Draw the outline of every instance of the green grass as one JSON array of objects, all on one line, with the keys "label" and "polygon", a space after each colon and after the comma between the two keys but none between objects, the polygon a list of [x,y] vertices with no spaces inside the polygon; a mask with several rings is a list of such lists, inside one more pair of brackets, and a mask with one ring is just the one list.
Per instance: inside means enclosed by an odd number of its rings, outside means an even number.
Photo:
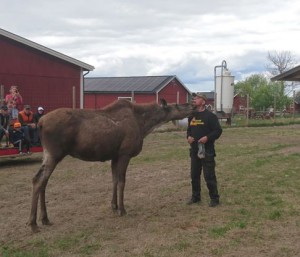
[{"label": "green grass", "polygon": [[[129,165],[128,180],[125,191],[125,201],[129,215],[121,218],[111,214],[108,206],[102,200],[98,206],[86,212],[85,216],[90,217],[77,227],[74,219],[83,219],[82,216],[70,217],[69,226],[64,228],[63,233],[57,231],[57,226],[43,228],[40,235],[27,235],[20,240],[1,240],[0,256],[7,257],[98,256],[150,257],[253,256],[262,253],[266,256],[295,256],[299,251],[298,240],[300,225],[299,219],[300,211],[298,196],[300,192],[300,155],[299,150],[300,126],[288,126],[284,127],[272,127],[226,128],[216,144],[217,154],[217,174],[222,205],[214,209],[207,207],[208,192],[202,180],[202,204],[187,207],[185,203],[190,194],[189,161],[188,148],[185,137],[185,132],[173,131],[166,133],[152,133],[146,138],[142,154],[133,159]],[[63,183],[77,179],[82,169],[73,170],[74,166],[65,172],[57,172],[50,182],[62,183],[60,195],[64,193]],[[110,176],[108,164],[96,183],[87,185],[100,191],[105,185],[100,185],[102,176]],[[53,209],[57,202],[53,195],[49,199],[50,218],[55,215]],[[87,167],[94,176],[100,170],[97,165],[91,164]],[[70,208],[74,213],[87,205],[83,202]],[[11,170],[7,178],[0,172],[0,181],[9,181]],[[1,193],[4,200],[7,189],[3,187]],[[73,204],[70,199],[62,204],[62,208],[64,204]],[[61,218],[56,217],[56,222],[62,224]],[[56,191],[51,184],[48,191]],[[19,181],[20,189],[27,193]],[[56,213],[64,213],[60,208]],[[109,190],[106,197],[110,197]]]},{"label": "green grass", "polygon": [[10,247],[4,246],[3,248],[2,246],[2,251],[1,256],[4,257],[48,257],[49,255],[48,248],[45,246],[34,247],[36,248],[32,250],[26,250],[18,249],[15,247]]}]

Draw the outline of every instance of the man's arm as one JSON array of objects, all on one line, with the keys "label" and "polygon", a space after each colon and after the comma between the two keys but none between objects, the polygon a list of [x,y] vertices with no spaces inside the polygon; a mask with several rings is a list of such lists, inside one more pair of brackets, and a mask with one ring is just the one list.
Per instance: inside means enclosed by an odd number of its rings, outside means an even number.
[{"label": "man's arm", "polygon": [[22,116],[19,112],[18,117],[18,119],[22,126],[23,126],[27,125],[25,124]]},{"label": "man's arm", "polygon": [[207,135],[209,141],[214,141],[220,137],[222,133],[222,128],[216,115],[214,114],[213,113],[209,119],[209,127],[211,132]]}]

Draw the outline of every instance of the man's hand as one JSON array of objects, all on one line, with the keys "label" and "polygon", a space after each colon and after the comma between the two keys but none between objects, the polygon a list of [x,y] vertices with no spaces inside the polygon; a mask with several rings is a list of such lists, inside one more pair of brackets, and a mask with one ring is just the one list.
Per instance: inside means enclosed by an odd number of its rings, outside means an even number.
[{"label": "man's hand", "polygon": [[196,140],[192,137],[190,135],[187,139],[187,141],[190,145],[191,144]]},{"label": "man's hand", "polygon": [[208,137],[207,136],[203,136],[205,137],[200,138],[198,142],[200,142],[200,143],[204,144],[208,141]]},{"label": "man's hand", "polygon": [[34,129],[36,128],[36,124],[34,123],[29,124],[27,125]]}]

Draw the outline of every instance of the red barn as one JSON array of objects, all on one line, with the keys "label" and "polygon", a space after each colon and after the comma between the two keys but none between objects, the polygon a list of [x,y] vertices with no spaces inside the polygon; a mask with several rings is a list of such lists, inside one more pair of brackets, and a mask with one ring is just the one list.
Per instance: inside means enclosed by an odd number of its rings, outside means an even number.
[{"label": "red barn", "polygon": [[235,94],[237,95],[234,95],[233,104],[233,113],[235,114],[244,113],[247,107],[247,97],[245,96],[240,96],[239,94]]},{"label": "red barn", "polygon": [[85,99],[84,108],[98,109],[107,105],[120,98],[124,98],[137,103],[147,103],[154,102],[159,103],[160,98],[164,98],[169,103],[180,103],[180,104],[188,102],[191,94],[189,90],[184,85],[176,76],[172,75],[173,76],[145,76],[123,77],[107,77],[85,78],[84,81],[84,101]]},{"label": "red barn", "polygon": [[3,102],[3,98],[8,92],[11,85],[17,85],[22,96],[24,104],[28,104],[35,108],[41,105],[45,108],[46,112],[61,107],[70,107],[83,108],[83,82],[84,72],[92,71],[94,67],[65,55],[28,40],[4,30],[0,29],[0,55],[1,65],[0,65],[1,105]]}]

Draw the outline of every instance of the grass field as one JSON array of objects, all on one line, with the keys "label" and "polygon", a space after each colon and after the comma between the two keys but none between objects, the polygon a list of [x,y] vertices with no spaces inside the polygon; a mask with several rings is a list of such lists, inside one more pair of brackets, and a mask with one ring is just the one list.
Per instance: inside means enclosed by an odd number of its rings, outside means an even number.
[{"label": "grass field", "polygon": [[39,168],[41,156],[37,155],[29,159],[0,160],[0,255],[4,257],[12,256],[19,257],[77,256],[130,257],[226,257],[232,256],[281,257],[299,256],[300,248],[299,240],[300,236],[300,125],[286,126],[242,128],[226,128],[216,144],[217,154],[217,174],[221,199],[221,205],[215,208],[208,207],[209,202],[207,189],[202,180],[202,201],[200,205],[187,206],[186,201],[190,198],[189,157],[184,131],[174,131],[162,133],[152,133],[146,138],[142,153],[131,161],[127,174],[127,182],[125,190],[125,206],[129,215],[122,217],[117,216],[110,210],[111,186],[110,163],[96,163],[84,162],[68,157],[60,163],[50,179],[47,189],[47,202],[49,218],[53,222],[53,226],[41,226],[41,232],[33,235],[26,223],[29,216],[31,192],[31,179]]}]

